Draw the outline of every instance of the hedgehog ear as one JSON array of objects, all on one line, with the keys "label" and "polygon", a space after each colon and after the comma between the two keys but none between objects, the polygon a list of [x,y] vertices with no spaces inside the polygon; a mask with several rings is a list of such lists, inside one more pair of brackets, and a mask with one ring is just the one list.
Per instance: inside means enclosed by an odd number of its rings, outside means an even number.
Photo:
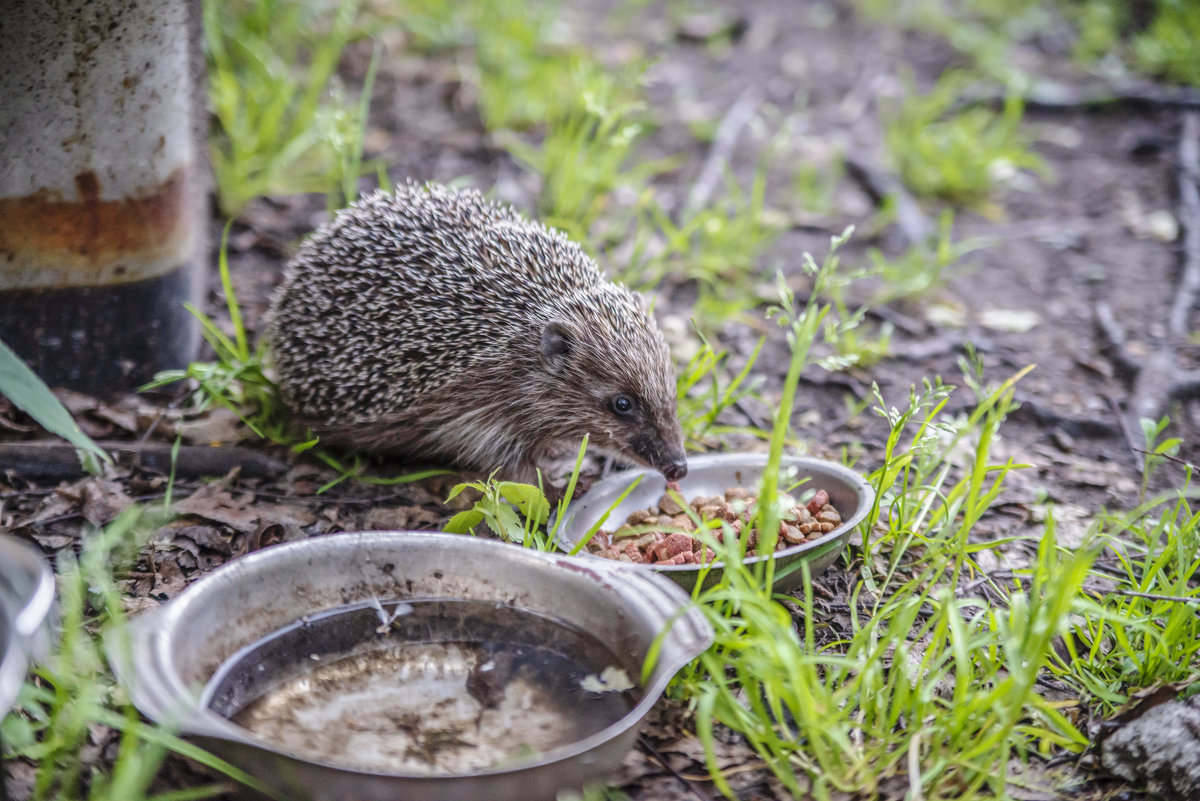
[{"label": "hedgehog ear", "polygon": [[543,364],[551,374],[560,374],[565,368],[574,346],[572,334],[563,324],[556,322],[551,322],[546,324],[542,331],[540,341],[540,353]]}]

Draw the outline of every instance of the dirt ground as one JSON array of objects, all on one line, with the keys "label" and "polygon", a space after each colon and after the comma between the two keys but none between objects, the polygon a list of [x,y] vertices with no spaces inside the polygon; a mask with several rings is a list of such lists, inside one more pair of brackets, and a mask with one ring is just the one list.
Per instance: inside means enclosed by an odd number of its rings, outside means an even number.
[{"label": "dirt ground", "polygon": [[[1200,345],[1176,340],[1167,323],[1183,266],[1181,212],[1177,189],[1182,110],[1162,104],[1124,103],[1097,109],[1030,107],[1025,122],[1050,170],[1046,177],[1019,173],[1002,185],[990,216],[959,209],[954,236],[988,243],[952,268],[948,283],[915,301],[874,306],[867,325],[892,325],[891,355],[872,367],[834,376],[812,368],[803,378],[797,428],[813,454],[837,456],[844,446],[862,449],[858,464],[866,471],[878,460],[884,430],[876,415],[847,413],[847,395],[863,399],[873,381],[893,406],[906,402],[910,385],[933,375],[960,385],[963,344],[971,341],[982,356],[986,381],[998,383],[1029,364],[1037,367],[1018,384],[1021,407],[1004,425],[994,460],[1026,463],[976,535],[1040,535],[1032,507],[1045,497],[1057,506],[1064,541],[1080,534],[1098,509],[1130,507],[1138,500],[1142,439],[1130,407],[1145,400],[1172,419],[1171,433],[1185,440],[1179,458],[1196,463],[1200,418],[1196,389],[1177,379],[1200,368]],[[564,21],[573,29],[590,31],[591,45],[608,60],[653,56],[648,96],[661,126],[648,137],[644,157],[681,156],[681,167],[654,179],[656,193],[667,206],[684,202],[711,151],[689,133],[689,122],[722,120],[749,90],[757,111],[728,155],[732,172],[746,182],[765,141],[788,129],[783,164],[828,163],[839,151],[876,164],[883,162],[878,102],[901,92],[901,64],[909,64],[917,87],[926,87],[962,58],[937,38],[901,33],[860,20],[841,2],[785,4],[761,0],[680,24],[652,8],[616,35],[589,21],[602,12],[593,2]],[[174,488],[179,519],[156,536],[154,547],[127,577],[132,607],[155,605],[230,558],[278,541],[342,530],[440,528],[447,481],[384,489],[348,481],[317,497],[316,490],[333,475],[325,468],[246,439],[225,463],[183,472]],[[375,85],[368,150],[386,161],[392,181],[464,179],[528,210],[538,186],[483,130],[469,85],[460,84],[452,57],[389,52]],[[0,475],[0,528],[34,540],[50,552],[76,543],[84,520],[103,525],[129,500],[162,498],[163,471],[125,465],[104,479],[47,474],[44,468],[13,468]],[[831,209],[816,214],[789,200],[790,175],[772,175],[769,196],[786,217],[786,230],[760,267],[798,277],[801,252],[825,253],[831,235],[859,226],[843,260],[866,264],[868,247],[896,255],[904,244],[895,227],[876,230],[876,205],[862,183],[847,175],[836,184]],[[323,198],[303,197],[256,201],[233,229],[229,252],[235,286],[250,328],[257,332],[270,290],[298,240],[324,217]],[[698,745],[673,734],[669,709],[649,729],[650,741],[629,757],[622,787],[634,799],[713,798]],[[99,399],[63,393],[84,429],[97,439],[169,446],[179,397],[169,393]],[[1020,53],[1023,68],[1079,87],[1089,81],[1049,39]],[[231,443],[239,437],[231,416],[216,412],[184,425],[188,444]],[[739,794],[756,799],[783,797],[743,747]],[[767,399],[777,392],[787,365],[782,342],[771,341],[758,365]],[[1134,792],[1081,773],[1068,798],[1138,798]],[[736,324],[719,336],[737,368],[759,335],[752,326]],[[22,416],[0,403],[0,442],[39,436]],[[657,301],[658,314],[688,317],[686,285],[668,284]],[[697,41],[687,31],[714,22],[737,30],[726,44]],[[348,54],[342,72],[349,83],[361,79],[370,49]],[[163,781],[188,782],[188,768],[172,761]],[[1180,467],[1167,464],[1158,474],[1164,484],[1179,483]],[[227,317],[213,275],[210,312]],[[956,412],[969,408],[973,397],[964,388],[950,402]],[[836,598],[848,582],[836,575],[822,579]],[[1115,330],[1125,337],[1122,359],[1108,341]],[[856,301],[867,302],[879,287],[868,284]],[[1196,309],[1189,308],[1185,330],[1196,331]],[[1106,305],[1116,326],[1100,325]],[[729,759],[736,765],[739,745],[731,741]],[[925,206],[926,219],[936,220],[938,208]]]}]

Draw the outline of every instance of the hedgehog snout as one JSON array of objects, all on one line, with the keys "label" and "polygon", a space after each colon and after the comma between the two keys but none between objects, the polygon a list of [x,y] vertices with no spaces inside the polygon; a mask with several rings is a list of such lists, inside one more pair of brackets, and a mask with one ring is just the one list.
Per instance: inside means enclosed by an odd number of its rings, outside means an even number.
[{"label": "hedgehog snout", "polygon": [[687,462],[681,438],[678,442],[659,438],[652,453],[647,454],[649,463],[660,471],[668,481],[677,481],[685,477],[687,473]]},{"label": "hedgehog snout", "polygon": [[666,479],[673,482],[683,479],[687,473],[687,463],[685,459],[681,458],[663,466],[661,471]]}]

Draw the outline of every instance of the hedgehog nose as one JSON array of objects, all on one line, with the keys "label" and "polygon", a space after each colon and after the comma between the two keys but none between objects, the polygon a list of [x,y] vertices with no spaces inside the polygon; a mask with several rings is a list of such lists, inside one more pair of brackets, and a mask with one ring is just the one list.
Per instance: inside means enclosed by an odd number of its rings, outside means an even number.
[{"label": "hedgehog nose", "polygon": [[664,466],[662,470],[664,477],[669,481],[678,481],[684,478],[687,474],[688,470],[686,460],[681,459]]}]

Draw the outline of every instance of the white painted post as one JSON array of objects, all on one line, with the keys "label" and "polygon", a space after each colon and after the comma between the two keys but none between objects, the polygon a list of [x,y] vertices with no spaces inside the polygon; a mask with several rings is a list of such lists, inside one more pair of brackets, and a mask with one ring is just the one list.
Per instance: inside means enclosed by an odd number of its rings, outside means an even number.
[{"label": "white painted post", "polygon": [[206,177],[197,111],[202,109],[199,0],[0,0],[0,336],[48,382],[100,395],[133,388],[161,369],[184,366],[195,355],[199,327],[181,304],[202,300],[207,222]]}]

